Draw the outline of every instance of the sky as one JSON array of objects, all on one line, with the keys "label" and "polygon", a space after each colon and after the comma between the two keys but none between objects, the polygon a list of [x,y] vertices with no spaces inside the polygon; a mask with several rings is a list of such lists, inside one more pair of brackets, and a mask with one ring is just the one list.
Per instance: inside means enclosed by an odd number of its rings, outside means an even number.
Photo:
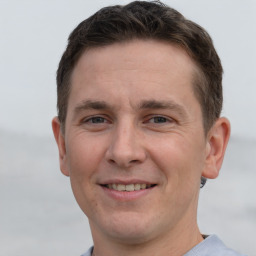
[{"label": "sky", "polygon": [[[84,1],[58,0],[0,0],[0,72],[1,76],[0,83],[0,130],[7,130],[13,132],[43,136],[51,134],[51,118],[56,115],[56,89],[55,76],[58,63],[67,43],[68,35],[80,22],[91,15],[100,8],[107,5],[127,3],[131,1],[104,0]],[[162,2],[178,10],[186,17],[196,22],[205,28],[211,35],[224,68],[224,77],[223,81],[224,93],[224,103],[223,114],[230,119],[232,127],[232,135],[256,140],[256,102],[255,98],[256,92],[256,32],[255,28],[256,20],[256,1],[252,0],[212,0],[166,0]]]}]

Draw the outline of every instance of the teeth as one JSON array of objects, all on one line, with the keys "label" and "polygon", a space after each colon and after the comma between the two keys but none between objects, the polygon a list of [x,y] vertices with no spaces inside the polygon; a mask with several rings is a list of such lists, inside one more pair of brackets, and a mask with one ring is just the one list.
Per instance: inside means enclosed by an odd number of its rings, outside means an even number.
[{"label": "teeth", "polygon": [[126,186],[123,184],[118,184],[117,186],[117,190],[120,191],[125,191]]},{"label": "teeth", "polygon": [[126,191],[134,191],[134,184],[130,184],[125,186],[126,187]]},{"label": "teeth", "polygon": [[140,190],[141,189],[141,185],[139,184],[135,184],[134,186],[134,190]]},{"label": "teeth", "polygon": [[141,184],[141,189],[146,189],[146,184]]},{"label": "teeth", "polygon": [[106,184],[107,188],[119,191],[129,191],[129,192],[133,191],[137,191],[143,189],[149,188],[153,185],[147,184],[130,184],[126,185],[122,184]]}]

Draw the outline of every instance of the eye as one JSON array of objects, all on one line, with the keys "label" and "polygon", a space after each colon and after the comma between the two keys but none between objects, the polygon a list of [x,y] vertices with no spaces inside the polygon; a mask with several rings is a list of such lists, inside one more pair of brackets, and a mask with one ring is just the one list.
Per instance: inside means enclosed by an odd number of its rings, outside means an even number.
[{"label": "eye", "polygon": [[166,117],[162,116],[151,116],[153,117],[149,118],[147,122],[151,124],[165,124],[172,123],[174,120],[171,118]]},{"label": "eye", "polygon": [[145,126],[143,127],[147,127],[149,129],[156,131],[169,131],[169,130],[174,128],[176,123],[177,123],[175,119],[171,118],[170,116],[158,115],[150,115],[146,117],[144,122],[143,122]]},{"label": "eye", "polygon": [[83,119],[82,119],[81,123],[88,126],[89,124],[89,126],[100,125],[104,125],[109,123],[109,119],[106,118],[102,116],[98,116],[96,115],[94,116],[89,116]]},{"label": "eye", "polygon": [[90,123],[96,124],[99,123],[104,123],[108,121],[104,118],[99,116],[95,116],[97,117],[92,117],[86,120],[85,121],[85,122]]},{"label": "eye", "polygon": [[101,131],[105,130],[109,128],[111,124],[111,120],[107,117],[102,116],[98,115],[94,115],[92,116],[88,116],[85,118],[81,120],[80,125],[86,130],[93,132]]},{"label": "eye", "polygon": [[150,123],[166,123],[168,121],[167,118],[161,116],[157,116],[155,117],[154,117],[150,119],[149,120]]}]

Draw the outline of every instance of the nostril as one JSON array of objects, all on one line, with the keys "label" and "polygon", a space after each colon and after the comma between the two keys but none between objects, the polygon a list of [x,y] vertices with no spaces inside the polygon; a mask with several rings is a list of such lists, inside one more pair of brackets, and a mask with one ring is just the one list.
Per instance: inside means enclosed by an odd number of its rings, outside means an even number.
[{"label": "nostril", "polygon": [[112,164],[127,165],[134,164],[139,162],[139,160],[133,160],[127,161],[127,164],[124,163],[120,161],[121,162],[116,161],[113,159],[109,159],[108,162]]}]

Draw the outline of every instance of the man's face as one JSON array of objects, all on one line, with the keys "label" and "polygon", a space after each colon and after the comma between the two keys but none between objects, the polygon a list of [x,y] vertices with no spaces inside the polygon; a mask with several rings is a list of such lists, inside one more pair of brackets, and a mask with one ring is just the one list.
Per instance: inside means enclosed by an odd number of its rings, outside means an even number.
[{"label": "man's face", "polygon": [[109,237],[130,243],[149,240],[170,232],[178,231],[196,222],[196,212],[200,181],[205,165],[207,143],[204,135],[202,115],[199,103],[194,95],[192,82],[196,67],[188,55],[181,48],[160,42],[136,40],[135,41],[89,50],[82,55],[75,68],[71,80],[72,87],[69,99],[63,141],[60,146],[61,150],[61,168],[63,173],[70,176],[72,188],[76,199],[81,208],[88,217],[94,235]]}]

